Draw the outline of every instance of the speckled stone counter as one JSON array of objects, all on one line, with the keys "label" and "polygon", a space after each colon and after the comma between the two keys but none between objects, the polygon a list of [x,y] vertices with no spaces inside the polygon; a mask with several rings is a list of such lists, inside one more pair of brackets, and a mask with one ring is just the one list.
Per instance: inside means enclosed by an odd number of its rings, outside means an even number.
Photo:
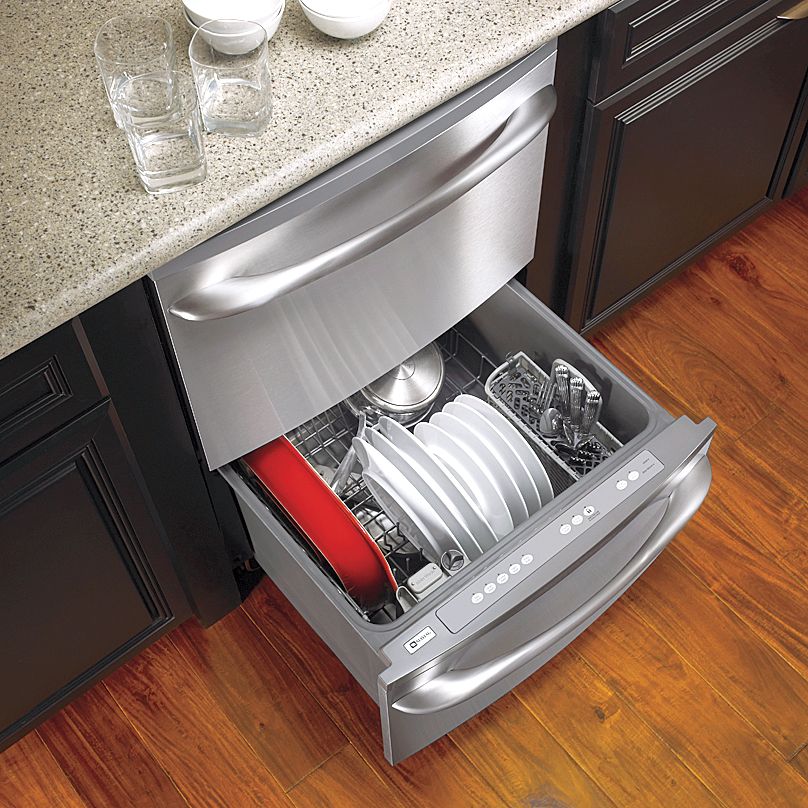
[{"label": "speckled stone counter", "polygon": [[3,217],[0,232],[0,359],[333,165],[611,4],[612,0],[397,0],[381,28],[362,40],[344,43],[313,30],[294,0],[289,0],[281,26],[270,44],[274,113],[270,127],[259,139],[230,139],[219,135],[207,136],[208,178],[202,185],[162,197],[151,197],[140,188],[125,141],[113,123],[93,57],[93,40],[98,27],[113,14],[137,11],[160,14],[173,23],[182,68],[187,68],[188,35],[179,0],[123,0],[113,3],[66,0],[5,0],[0,11],[5,36],[0,78],[0,187]]}]

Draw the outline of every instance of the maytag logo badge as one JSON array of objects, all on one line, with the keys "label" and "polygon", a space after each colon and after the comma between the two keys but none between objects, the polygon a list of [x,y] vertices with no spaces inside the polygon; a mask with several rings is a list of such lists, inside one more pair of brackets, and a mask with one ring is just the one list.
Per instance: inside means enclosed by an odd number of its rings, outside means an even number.
[{"label": "maytag logo badge", "polygon": [[409,653],[412,654],[429,641],[436,636],[434,631],[430,627],[426,627],[404,644],[404,646]]}]

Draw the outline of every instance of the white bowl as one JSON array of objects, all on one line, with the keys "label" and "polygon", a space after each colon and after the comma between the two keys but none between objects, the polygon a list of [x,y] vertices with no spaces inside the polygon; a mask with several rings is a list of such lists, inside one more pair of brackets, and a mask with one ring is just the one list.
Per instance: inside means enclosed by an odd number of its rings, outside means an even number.
[{"label": "white bowl", "polygon": [[[376,29],[383,21],[390,9],[391,0],[380,0],[371,4],[364,1],[356,4],[357,14],[345,16],[333,16],[324,14],[322,10],[316,10],[305,4],[302,0],[297,0],[304,14],[315,28],[333,37],[343,39],[354,39],[365,35]],[[331,2],[327,5],[318,3],[318,9],[338,10]],[[349,12],[354,3],[346,3],[345,11]]]},{"label": "white bowl", "polygon": [[[203,30],[201,36],[210,44],[228,55],[237,55],[246,53],[259,45],[261,41],[253,35],[232,35],[215,33]],[[266,32],[267,40],[271,39],[279,27],[286,5],[282,3],[280,10],[272,20],[249,20],[262,26]],[[184,16],[187,25],[194,34],[198,31],[200,26],[192,19],[186,10]]]},{"label": "white bowl", "polygon": [[181,0],[187,15],[198,27],[215,19],[240,19],[253,21],[263,25],[265,21],[274,20],[284,4],[284,0]]}]

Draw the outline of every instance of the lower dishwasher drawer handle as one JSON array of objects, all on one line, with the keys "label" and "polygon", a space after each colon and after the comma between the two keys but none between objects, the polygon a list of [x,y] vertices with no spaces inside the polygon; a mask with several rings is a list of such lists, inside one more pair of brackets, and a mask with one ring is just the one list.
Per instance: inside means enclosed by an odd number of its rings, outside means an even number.
[{"label": "lower dishwasher drawer handle", "polygon": [[[662,517],[641,549],[615,577],[589,600],[551,628],[504,655],[481,665],[467,669],[450,670],[437,676],[393,703],[393,709],[408,714],[429,714],[460,704],[519,669],[522,665],[544,652],[591,618],[634,580],[655,558],[696,510],[705,496],[711,477],[709,460],[704,455],[678,488],[667,499],[667,505]],[[675,507],[682,500],[682,508]]]},{"label": "lower dishwasher drawer handle", "polygon": [[506,163],[545,130],[555,110],[556,94],[552,85],[548,85],[527,99],[510,115],[497,138],[480,156],[449,180],[401,212],[340,244],[302,262],[263,274],[232,277],[193,291],[172,304],[169,309],[172,315],[189,321],[202,321],[232,316],[258,307],[321,278],[368,255],[411,230],[461,197]]}]

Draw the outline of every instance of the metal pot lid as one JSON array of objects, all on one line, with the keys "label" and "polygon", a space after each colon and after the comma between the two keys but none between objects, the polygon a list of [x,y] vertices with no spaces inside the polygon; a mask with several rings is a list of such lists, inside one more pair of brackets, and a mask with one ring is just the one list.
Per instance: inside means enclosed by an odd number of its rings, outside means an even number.
[{"label": "metal pot lid", "polygon": [[444,375],[444,365],[440,350],[435,343],[431,343],[408,359],[362,389],[361,392],[370,403],[379,409],[394,412],[410,412],[429,405],[435,400],[442,386]]}]

